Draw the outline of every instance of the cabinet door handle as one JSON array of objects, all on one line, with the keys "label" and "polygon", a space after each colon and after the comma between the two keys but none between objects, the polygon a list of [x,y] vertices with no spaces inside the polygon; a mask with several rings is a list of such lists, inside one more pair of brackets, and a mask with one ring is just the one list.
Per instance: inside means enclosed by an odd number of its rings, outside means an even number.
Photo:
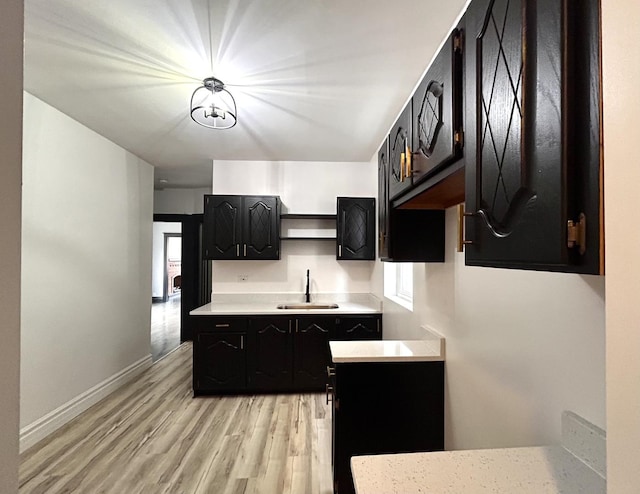
[{"label": "cabinet door handle", "polygon": [[230,326],[230,324],[228,323],[221,324],[223,323],[219,324],[216,324],[215,327],[218,328],[229,328]]},{"label": "cabinet door handle", "polygon": [[290,335],[292,333],[292,329],[291,320],[289,320],[288,327],[288,331]]},{"label": "cabinet door handle", "polygon": [[[332,403],[333,399],[333,392],[334,388],[328,384],[326,384],[326,404],[328,405],[331,400]],[[331,399],[329,398],[330,396],[331,394]]]},{"label": "cabinet door handle", "polygon": [[299,322],[296,318],[296,325],[295,330],[297,334],[299,331]]},{"label": "cabinet door handle", "polygon": [[471,217],[475,215],[472,213],[466,213],[464,210],[464,204],[458,204],[458,225],[457,252],[462,253],[464,250],[464,246],[467,245],[473,244],[473,241],[467,240],[464,239],[465,233],[465,217]]},{"label": "cabinet door handle", "polygon": [[335,367],[327,366],[327,373],[328,377],[332,377],[335,376]]},{"label": "cabinet door handle", "polygon": [[380,319],[377,319],[377,332],[380,333]]},{"label": "cabinet door handle", "polygon": [[241,335],[240,345],[240,349],[243,350],[244,348],[244,335]]},{"label": "cabinet door handle", "polygon": [[239,257],[240,257],[240,246],[241,245],[237,244],[236,251],[236,256]]},{"label": "cabinet door handle", "polygon": [[247,248],[246,244],[244,244],[243,249],[243,256],[246,257],[247,255]]},{"label": "cabinet door handle", "polygon": [[340,243],[339,248],[339,257],[342,257],[342,246]]}]

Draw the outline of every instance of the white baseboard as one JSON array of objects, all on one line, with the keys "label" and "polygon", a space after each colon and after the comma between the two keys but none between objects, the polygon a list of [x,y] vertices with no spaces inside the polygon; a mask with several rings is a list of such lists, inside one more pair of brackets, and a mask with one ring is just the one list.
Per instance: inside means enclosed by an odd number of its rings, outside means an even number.
[{"label": "white baseboard", "polygon": [[55,431],[92,406],[149,368],[152,364],[152,356],[148,355],[74,398],[56,409],[30,424],[24,427],[20,431],[19,443],[20,453],[26,450]]}]

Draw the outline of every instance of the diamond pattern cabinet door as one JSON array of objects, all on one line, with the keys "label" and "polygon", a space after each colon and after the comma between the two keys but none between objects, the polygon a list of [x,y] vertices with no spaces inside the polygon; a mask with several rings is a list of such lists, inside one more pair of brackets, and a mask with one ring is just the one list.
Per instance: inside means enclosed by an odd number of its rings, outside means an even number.
[{"label": "diamond pattern cabinet door", "polygon": [[413,183],[416,184],[421,180],[462,157],[462,97],[461,93],[462,61],[462,46],[463,32],[456,29],[434,59],[412,99],[413,131]]},{"label": "diamond pattern cabinet door", "polygon": [[375,260],[375,198],[364,198],[338,197],[337,202],[337,260]]},{"label": "diamond pattern cabinet door", "polygon": [[473,0],[462,20],[465,37],[464,51],[466,198],[466,239],[472,243],[466,246],[466,263],[472,265],[586,272],[597,272],[599,254],[597,205],[586,229],[593,228],[596,236],[585,257],[567,245],[567,220],[576,220],[580,212],[591,208],[588,202],[598,203],[599,135],[599,106],[598,11],[597,0],[578,2],[554,0]]},{"label": "diamond pattern cabinet door", "polygon": [[412,175],[409,170],[411,166],[411,155],[412,151],[411,147],[412,133],[411,127],[412,119],[412,107],[410,101],[392,128],[389,137],[389,176],[388,180],[389,194],[389,199],[393,199],[412,186]]},{"label": "diamond pattern cabinet door", "polygon": [[233,196],[205,195],[204,202],[203,241],[203,259],[223,260],[228,259],[237,259],[240,253],[241,233],[241,196]]},{"label": "diamond pattern cabinet door", "polygon": [[280,258],[280,221],[279,200],[273,196],[243,196],[243,235],[244,243],[242,247],[242,254],[244,259],[272,259],[276,260]]}]

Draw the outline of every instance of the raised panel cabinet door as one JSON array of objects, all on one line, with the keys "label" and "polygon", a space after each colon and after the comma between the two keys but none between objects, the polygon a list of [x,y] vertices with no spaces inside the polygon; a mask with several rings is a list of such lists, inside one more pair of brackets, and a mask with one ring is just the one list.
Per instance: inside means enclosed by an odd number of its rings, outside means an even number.
[{"label": "raised panel cabinet door", "polygon": [[462,129],[462,30],[455,29],[432,62],[412,98],[413,134],[413,180],[414,184],[462,157],[463,136]]},{"label": "raised panel cabinet door", "polygon": [[297,317],[294,322],[294,347],[293,351],[294,357],[294,384],[297,390],[324,390],[327,382],[327,367],[331,362],[329,343],[335,333],[335,317],[329,316],[317,316],[315,317]]},{"label": "raised panel cabinet door", "polygon": [[378,254],[380,258],[384,258],[388,257],[389,225],[389,191],[388,187],[389,173],[389,139],[386,138],[378,153]]},{"label": "raised panel cabinet door", "polygon": [[292,319],[285,317],[250,317],[249,322],[249,345],[248,356],[249,372],[248,379],[250,388],[270,391],[290,389],[292,384]]},{"label": "raised panel cabinet door", "polygon": [[378,340],[382,339],[382,319],[380,315],[373,315],[369,316],[341,316],[336,319],[336,340]]},{"label": "raised panel cabinet door", "polygon": [[242,210],[241,211],[242,200],[241,196],[204,195],[203,243],[203,259],[221,260],[230,259],[238,259],[240,255]]},{"label": "raised panel cabinet door", "polygon": [[411,156],[412,152],[411,146],[412,132],[411,128],[412,118],[412,105],[410,101],[405,108],[392,128],[389,137],[389,177],[388,181],[389,193],[389,200],[393,199],[412,186]]},{"label": "raised panel cabinet door", "polygon": [[[587,272],[599,272],[599,204],[598,172],[600,165],[600,82],[598,25],[599,9],[597,0],[578,2],[551,0],[474,0],[463,18],[466,26],[465,69],[466,106],[465,125],[470,142],[466,142],[466,222],[467,232],[466,263],[472,265]],[[570,221],[578,221],[582,212],[586,216],[587,248],[582,252],[576,242],[571,242]]]},{"label": "raised panel cabinet door", "polygon": [[367,198],[337,197],[337,260],[375,260],[375,198]]},{"label": "raised panel cabinet door", "polygon": [[246,333],[226,333],[208,332],[198,334],[195,342],[196,348],[197,369],[195,379],[195,388],[199,391],[205,391],[243,390],[246,386],[246,354],[245,349]]},{"label": "raised panel cabinet door", "polygon": [[280,220],[279,201],[277,197],[269,196],[244,196],[243,201],[243,236],[242,255],[243,259],[280,259],[280,232],[279,228]]}]

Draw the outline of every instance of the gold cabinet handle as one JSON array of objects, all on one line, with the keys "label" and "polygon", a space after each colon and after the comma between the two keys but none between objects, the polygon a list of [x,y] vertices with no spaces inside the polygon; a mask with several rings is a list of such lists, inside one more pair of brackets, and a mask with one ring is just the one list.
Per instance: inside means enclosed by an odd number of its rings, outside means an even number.
[{"label": "gold cabinet handle", "polygon": [[458,228],[457,243],[457,247],[456,251],[460,253],[464,251],[464,246],[473,244],[473,241],[469,240],[465,240],[464,217],[471,217],[475,215],[472,213],[466,213],[464,210],[464,204],[458,204],[458,222],[457,226]]},{"label": "gold cabinet handle", "polygon": [[402,182],[404,181],[404,171],[406,159],[405,157],[405,153],[403,151],[400,156],[400,177],[399,181]]},{"label": "gold cabinet handle", "polygon": [[412,166],[412,155],[410,147],[407,145],[405,148],[405,178],[409,178],[411,177],[413,173]]}]

